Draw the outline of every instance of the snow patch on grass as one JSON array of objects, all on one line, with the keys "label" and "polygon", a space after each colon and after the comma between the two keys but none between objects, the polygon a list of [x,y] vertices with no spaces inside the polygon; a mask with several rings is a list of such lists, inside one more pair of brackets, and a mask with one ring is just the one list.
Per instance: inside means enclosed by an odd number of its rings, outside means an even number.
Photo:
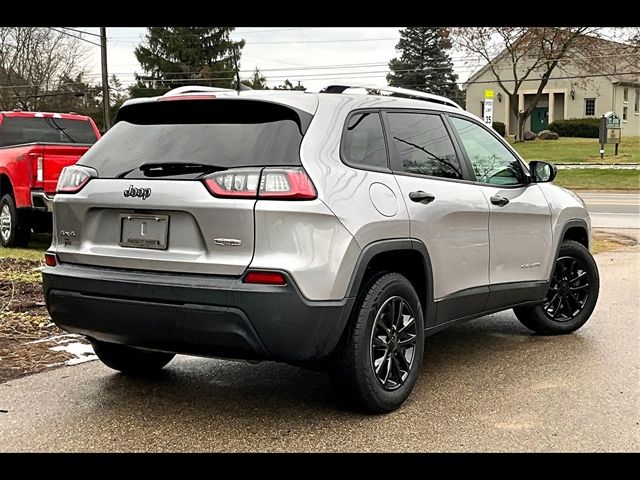
[{"label": "snow patch on grass", "polygon": [[50,350],[59,352],[62,351],[66,352],[76,357],[65,361],[65,365],[74,365],[90,361],[96,360],[97,358],[91,345],[86,343],[78,342],[71,342],[67,341],[62,344],[50,348]]}]

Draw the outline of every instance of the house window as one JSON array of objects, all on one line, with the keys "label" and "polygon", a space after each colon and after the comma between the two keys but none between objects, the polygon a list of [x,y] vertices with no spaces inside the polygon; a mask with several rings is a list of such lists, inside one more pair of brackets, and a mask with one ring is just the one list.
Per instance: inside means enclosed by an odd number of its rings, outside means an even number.
[{"label": "house window", "polygon": [[634,112],[636,113],[640,113],[640,88],[636,88],[635,91],[635,95]]},{"label": "house window", "polygon": [[623,109],[623,116],[622,114],[623,121],[627,121],[628,117],[628,107],[624,106]]},{"label": "house window", "polygon": [[628,90],[629,90],[626,86],[623,90],[623,100],[624,102],[628,102]]},{"label": "house window", "polygon": [[595,105],[596,99],[594,98],[586,98],[585,101],[585,116],[594,116],[595,114]]}]

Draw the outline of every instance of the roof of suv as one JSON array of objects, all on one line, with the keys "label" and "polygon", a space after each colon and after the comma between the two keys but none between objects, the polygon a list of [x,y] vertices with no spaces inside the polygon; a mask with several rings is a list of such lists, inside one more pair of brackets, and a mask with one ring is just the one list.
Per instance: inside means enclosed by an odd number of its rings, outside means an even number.
[{"label": "roof of suv", "polygon": [[[391,107],[395,108],[432,109],[458,113],[469,116],[471,115],[453,102],[443,97],[432,96],[435,100],[408,98],[397,96],[366,94],[366,90],[370,90],[374,87],[344,87],[351,89],[367,89],[362,93],[323,93],[308,92],[285,90],[243,90],[239,92],[235,90],[198,86],[186,86],[172,90],[161,96],[131,99],[124,103],[123,107],[135,104],[150,103],[158,101],[223,98],[228,99],[251,99],[268,101],[296,108],[311,114],[315,113],[320,103],[326,99],[338,97],[350,103],[349,109]],[[414,92],[419,95],[424,92]],[[404,89],[394,89],[399,91]]]}]

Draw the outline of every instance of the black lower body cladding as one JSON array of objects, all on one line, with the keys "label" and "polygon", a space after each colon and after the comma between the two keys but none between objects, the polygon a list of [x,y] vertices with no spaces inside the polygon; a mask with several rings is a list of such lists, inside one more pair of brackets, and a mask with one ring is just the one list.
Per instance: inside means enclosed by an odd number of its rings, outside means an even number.
[{"label": "black lower body cladding", "polygon": [[103,341],[177,353],[216,357],[256,360],[276,360],[295,364],[316,363],[332,353],[346,325],[354,299],[349,297],[339,301],[310,301],[304,298],[291,278],[287,275],[287,285],[279,286],[245,284],[238,278],[144,272],[62,264],[55,267],[47,267],[43,274],[45,296],[49,312],[54,322],[62,329]]}]

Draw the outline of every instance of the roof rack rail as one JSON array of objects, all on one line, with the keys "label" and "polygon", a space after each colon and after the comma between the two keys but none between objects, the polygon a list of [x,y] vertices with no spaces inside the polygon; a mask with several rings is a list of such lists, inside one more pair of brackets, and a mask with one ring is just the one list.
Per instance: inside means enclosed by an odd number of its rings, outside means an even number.
[{"label": "roof rack rail", "polygon": [[394,94],[445,105],[460,109],[463,108],[455,102],[445,97],[419,91],[409,89],[387,86],[365,85],[330,85],[319,91],[322,93],[343,93],[345,90],[353,88],[361,88],[367,90],[371,90],[383,92],[389,92]]},{"label": "roof rack rail", "polygon": [[237,92],[233,89],[223,88],[204,86],[193,85],[191,86],[184,86],[178,87],[169,91],[162,95],[163,97],[191,93],[198,93],[231,92]]}]

